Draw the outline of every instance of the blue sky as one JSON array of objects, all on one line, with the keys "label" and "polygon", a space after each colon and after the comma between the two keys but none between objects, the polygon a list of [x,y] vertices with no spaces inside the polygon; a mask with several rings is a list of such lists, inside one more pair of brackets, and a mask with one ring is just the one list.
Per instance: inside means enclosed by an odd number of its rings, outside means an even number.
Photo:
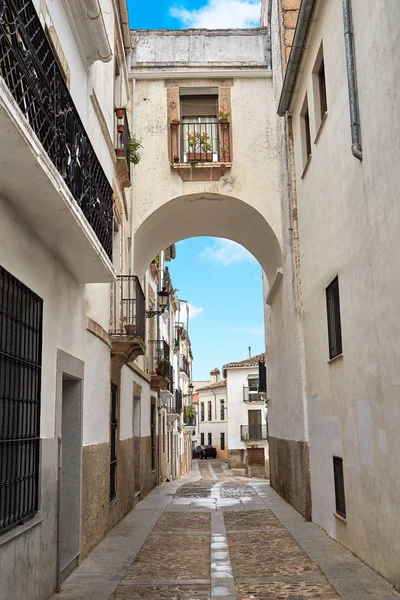
[{"label": "blue sky", "polygon": [[260,14],[260,0],[153,0],[152,4],[137,0],[128,0],[128,5],[131,28],[158,29],[156,28],[177,29],[193,27],[218,28],[254,27],[259,26]]},{"label": "blue sky", "polygon": [[251,346],[253,355],[263,352],[265,348],[263,318],[262,277],[260,264],[243,247],[230,241],[218,238],[199,237],[182,241],[177,244],[177,255],[175,260],[168,263],[174,287],[178,288],[177,297],[188,301],[192,305],[189,309],[189,334],[192,344],[194,357],[193,370],[194,379],[209,379],[209,371],[217,366],[221,369],[222,365],[228,362],[246,359],[248,355],[248,346]]}]

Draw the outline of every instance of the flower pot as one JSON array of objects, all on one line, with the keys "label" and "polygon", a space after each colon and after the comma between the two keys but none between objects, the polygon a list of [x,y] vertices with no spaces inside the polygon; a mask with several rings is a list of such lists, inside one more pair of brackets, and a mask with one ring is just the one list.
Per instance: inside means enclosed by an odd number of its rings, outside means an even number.
[{"label": "flower pot", "polygon": [[227,118],[220,118],[219,121],[219,123],[229,123],[229,119]]},{"label": "flower pot", "polygon": [[171,121],[171,125],[174,126],[178,126],[180,123],[180,121],[175,119]]},{"label": "flower pot", "polygon": [[124,126],[123,124],[119,124],[117,127],[118,134],[119,133],[124,133]]},{"label": "flower pot", "polygon": [[132,335],[136,334],[136,325],[134,324],[126,324],[125,327],[125,331],[127,335]]},{"label": "flower pot", "polygon": [[124,149],[122,148],[116,148],[115,150],[117,158],[118,157],[124,157],[125,153]]},{"label": "flower pot", "polygon": [[124,117],[125,113],[125,109],[123,108],[118,108],[114,110],[118,119],[122,119]]},{"label": "flower pot", "polygon": [[187,158],[188,162],[197,161],[208,162],[212,162],[213,154],[212,152],[188,152],[187,154]]},{"label": "flower pot", "polygon": [[173,158],[173,162],[176,164],[180,162],[180,161],[179,157],[176,156]]},{"label": "flower pot", "polygon": [[163,369],[159,367],[156,368],[156,373],[158,376],[162,376],[163,374]]}]

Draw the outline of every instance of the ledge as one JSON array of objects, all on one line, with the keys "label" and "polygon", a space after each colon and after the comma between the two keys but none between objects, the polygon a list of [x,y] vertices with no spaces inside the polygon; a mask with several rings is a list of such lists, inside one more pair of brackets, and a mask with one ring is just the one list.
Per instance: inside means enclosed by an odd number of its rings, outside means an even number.
[{"label": "ledge", "polygon": [[337,519],[345,524],[347,524],[347,519],[341,515],[335,512],[334,514],[333,512],[333,516]]},{"label": "ledge", "polygon": [[0,547],[1,547],[14,540],[20,536],[26,533],[33,528],[41,524],[43,520],[42,516],[40,511],[21,525],[16,525],[11,529],[3,534],[0,539]]},{"label": "ledge", "polygon": [[323,116],[317,132],[314,142],[316,145],[319,139],[325,123],[327,119],[328,115],[328,112],[326,111]]},{"label": "ledge", "polygon": [[329,360],[328,359],[327,364],[330,364],[334,362],[339,359],[343,359],[343,353],[340,353]]},{"label": "ledge", "polygon": [[283,273],[282,268],[278,268],[276,272],[275,277],[270,288],[269,292],[267,296],[266,303],[271,306],[275,295],[282,281],[283,277]]},{"label": "ledge", "polygon": [[230,170],[232,166],[232,162],[226,163],[216,163],[199,163],[194,167],[187,163],[175,163],[171,164],[171,170],[178,172],[183,181],[217,181],[224,176],[226,172]]}]

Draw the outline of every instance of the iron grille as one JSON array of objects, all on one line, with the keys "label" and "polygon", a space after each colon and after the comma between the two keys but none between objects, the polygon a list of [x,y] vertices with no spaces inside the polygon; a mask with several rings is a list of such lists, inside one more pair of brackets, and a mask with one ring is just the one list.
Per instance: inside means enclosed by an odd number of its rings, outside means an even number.
[{"label": "iron grille", "polygon": [[197,162],[220,163],[232,162],[231,137],[230,122],[217,122],[193,123],[181,122],[181,123],[171,123],[170,147],[171,159],[172,164]]},{"label": "iron grille", "polygon": [[118,387],[113,382],[111,385],[111,411],[110,434],[110,502],[116,499],[117,491],[116,478],[117,468],[117,428],[118,424],[117,419],[117,401]]},{"label": "iron grille", "polygon": [[0,531],[22,522],[38,510],[40,426],[41,368],[42,362],[42,326],[43,304],[42,299],[0,266]]},{"label": "iron grille", "polygon": [[268,440],[268,425],[254,424],[249,425],[241,425],[241,440],[243,441]]},{"label": "iron grille", "polygon": [[342,342],[341,327],[340,310],[338,277],[336,277],[326,289],[327,315],[329,346],[329,355],[331,359],[342,353]]},{"label": "iron grille", "polygon": [[145,297],[139,281],[137,277],[133,275],[123,276],[118,276],[113,289],[113,304],[111,330],[111,335],[135,335],[145,341]]},{"label": "iron grille", "polygon": [[148,371],[167,378],[170,380],[173,378],[173,373],[172,366],[170,363],[170,348],[167,342],[163,340],[149,340],[148,344],[149,346],[149,362]]},{"label": "iron grille", "polygon": [[346,518],[346,514],[345,491],[344,486],[343,463],[343,458],[334,456],[333,459],[334,476],[335,494],[336,508],[336,512],[343,517]]},{"label": "iron grille", "polygon": [[63,179],[96,235],[108,256],[112,258],[112,189],[97,157],[68,90],[61,70],[35,10],[32,0],[0,0],[0,75],[4,80],[21,111]]}]

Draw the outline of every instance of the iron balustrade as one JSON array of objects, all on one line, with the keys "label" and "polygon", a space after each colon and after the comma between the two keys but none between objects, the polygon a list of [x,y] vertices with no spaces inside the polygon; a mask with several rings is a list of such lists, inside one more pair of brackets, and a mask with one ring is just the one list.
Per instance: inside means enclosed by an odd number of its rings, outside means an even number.
[{"label": "iron balustrade", "polygon": [[232,162],[232,150],[230,122],[223,122],[191,123],[181,122],[179,123],[171,123],[170,138],[171,164],[198,162],[213,163],[228,163]]},{"label": "iron balustrade", "polygon": [[149,340],[148,344],[149,350],[149,354],[148,371],[152,374],[160,375],[166,378],[171,382],[173,379],[173,368],[170,361],[170,348],[168,344],[165,340]]},{"label": "iron balustrade", "polygon": [[38,511],[38,496],[40,468],[40,424],[42,345],[43,300],[0,266],[0,532],[20,523]]},{"label": "iron balustrade", "polygon": [[263,402],[264,400],[259,393],[260,389],[258,385],[256,386],[250,386],[248,387],[244,386],[243,389],[243,401],[246,402]]},{"label": "iron balustrade", "polygon": [[27,121],[41,143],[50,159],[64,180],[69,190],[92,228],[108,257],[112,258],[112,188],[101,166],[66,85],[63,74],[34,7],[32,0],[0,0],[0,74]]},{"label": "iron balustrade", "polygon": [[175,393],[173,398],[171,398],[171,402],[169,406],[169,412],[178,414],[181,412],[182,408],[182,391],[179,389],[175,389]]},{"label": "iron balustrade", "polygon": [[189,379],[190,377],[190,364],[186,356],[181,354],[180,356],[179,354],[179,365],[180,371],[186,374]]},{"label": "iron balustrade", "polygon": [[145,297],[137,276],[131,275],[118,276],[113,285],[113,293],[111,323],[110,333],[113,335],[134,335],[145,341],[146,320],[145,317]]},{"label": "iron balustrade", "polygon": [[241,425],[241,441],[251,441],[268,440],[268,425],[263,425],[254,424],[250,425]]},{"label": "iron balustrade", "polygon": [[123,123],[120,123],[121,119],[117,119],[116,145],[117,156],[124,156],[127,164],[127,169],[129,178],[130,180],[130,161],[128,151],[128,144],[131,137],[129,127],[126,111],[124,109]]}]

